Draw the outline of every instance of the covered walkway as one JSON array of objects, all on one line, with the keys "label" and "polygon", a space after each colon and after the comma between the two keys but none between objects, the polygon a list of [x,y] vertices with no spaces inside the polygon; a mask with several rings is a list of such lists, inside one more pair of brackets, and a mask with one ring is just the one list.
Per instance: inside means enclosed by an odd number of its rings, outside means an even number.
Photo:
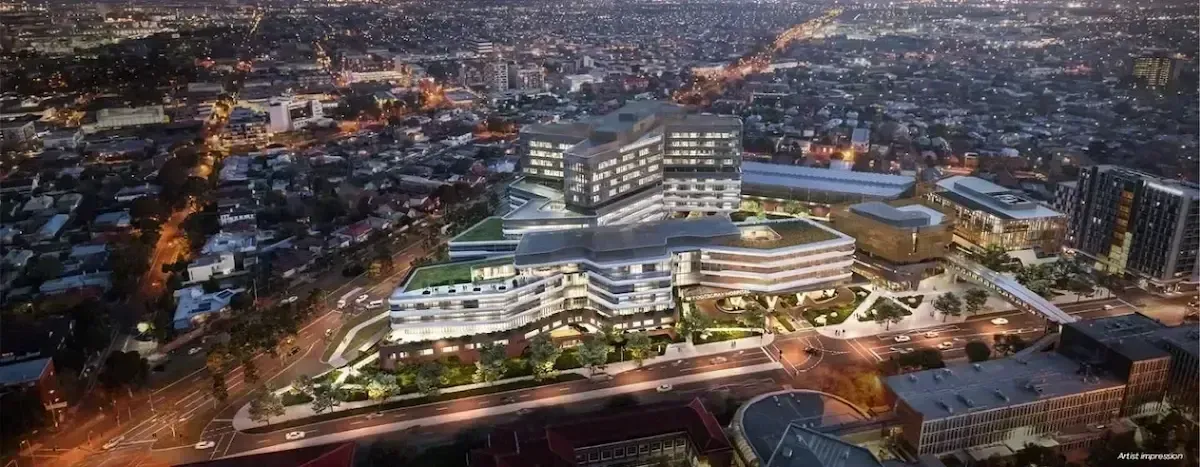
[{"label": "covered walkway", "polygon": [[1065,312],[1049,301],[1028,289],[1012,277],[994,271],[986,267],[955,254],[949,254],[943,260],[950,270],[984,286],[1008,300],[1020,309],[1029,312],[1039,314],[1049,320],[1059,324],[1074,322],[1077,318]]}]

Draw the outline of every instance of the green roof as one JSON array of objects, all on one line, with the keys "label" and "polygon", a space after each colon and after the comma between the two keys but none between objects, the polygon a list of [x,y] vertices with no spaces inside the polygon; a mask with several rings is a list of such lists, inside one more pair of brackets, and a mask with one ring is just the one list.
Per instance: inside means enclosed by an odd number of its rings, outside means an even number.
[{"label": "green roof", "polygon": [[765,227],[777,234],[779,238],[749,239],[733,236],[723,237],[716,244],[734,247],[761,249],[773,249],[814,243],[841,238],[832,232],[806,221],[797,220],[789,222],[773,222],[762,224],[740,226],[744,228]]},{"label": "green roof", "polygon": [[418,268],[413,274],[411,278],[406,284],[405,291],[411,291],[433,286],[467,283],[471,281],[471,268],[476,263],[446,263]]},{"label": "green roof", "polygon": [[506,240],[503,234],[503,223],[500,217],[489,217],[471,227],[457,236],[452,241],[464,242]]}]

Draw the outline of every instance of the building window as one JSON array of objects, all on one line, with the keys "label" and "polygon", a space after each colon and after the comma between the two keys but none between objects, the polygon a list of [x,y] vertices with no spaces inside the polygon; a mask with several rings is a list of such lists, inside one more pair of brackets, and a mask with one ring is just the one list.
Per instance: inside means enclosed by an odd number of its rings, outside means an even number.
[{"label": "building window", "polygon": [[644,453],[649,453],[651,447],[647,444],[641,444],[639,447],[639,453],[646,454]]},{"label": "building window", "polygon": [[453,345],[455,346],[447,346],[442,348],[442,353],[446,353],[457,352],[459,348],[457,345]]},{"label": "building window", "polygon": [[424,356],[431,355],[435,352],[432,348],[426,348],[428,349],[423,349],[419,351],[419,354]]}]

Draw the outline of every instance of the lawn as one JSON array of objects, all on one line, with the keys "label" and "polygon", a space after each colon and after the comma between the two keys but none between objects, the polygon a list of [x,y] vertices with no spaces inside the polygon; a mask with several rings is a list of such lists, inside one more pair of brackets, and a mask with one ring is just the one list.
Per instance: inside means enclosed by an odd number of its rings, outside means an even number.
[{"label": "lawn", "polygon": [[728,246],[744,248],[765,249],[770,249],[821,242],[838,238],[838,236],[814,224],[802,221],[765,224],[765,226],[778,235],[774,238],[747,239],[740,236],[720,239],[717,243]]},{"label": "lawn", "polygon": [[434,286],[456,284],[470,282],[471,278],[471,270],[472,264],[468,263],[447,263],[447,264],[428,266],[417,269],[409,281],[407,282],[405,290],[410,291]]},{"label": "lawn", "polygon": [[[857,291],[866,291],[858,287],[851,287],[838,294],[849,293],[853,298],[852,302],[835,305],[817,306],[808,308],[802,311],[800,315],[814,327],[838,325],[844,322],[863,301],[867,297],[864,295],[859,295]],[[817,324],[817,318],[824,315],[825,317],[825,324]]]},{"label": "lawn", "polygon": [[485,241],[505,240],[503,233],[503,223],[500,217],[490,217],[472,226],[467,230],[455,237],[452,241],[462,242]]}]

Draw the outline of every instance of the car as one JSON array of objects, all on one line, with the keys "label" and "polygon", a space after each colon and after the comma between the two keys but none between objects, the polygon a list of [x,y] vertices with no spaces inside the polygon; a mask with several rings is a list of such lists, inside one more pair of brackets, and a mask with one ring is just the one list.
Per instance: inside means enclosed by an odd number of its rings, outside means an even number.
[{"label": "car", "polygon": [[899,343],[911,341],[911,337],[907,335],[898,335],[894,337],[894,341]]},{"label": "car", "polygon": [[287,356],[291,357],[295,355],[301,351],[301,347],[295,346],[288,351]]},{"label": "car", "polygon": [[124,441],[125,437],[123,436],[118,436],[101,445],[104,450],[109,450],[115,447]]},{"label": "car", "polygon": [[915,352],[915,349],[911,348],[901,348],[899,353],[904,354]]},{"label": "car", "polygon": [[347,304],[346,300],[344,299],[339,299],[336,304],[336,308],[339,309],[344,309]]},{"label": "car", "polygon": [[366,304],[364,308],[371,309],[372,309],[380,307],[383,305],[383,300],[373,300]]},{"label": "car", "polygon": [[285,434],[285,439],[290,441],[294,440],[298,440],[304,438],[306,434],[304,431],[292,431]]},{"label": "car", "polygon": [[941,343],[937,345],[937,348],[941,350],[948,350],[952,348],[953,347],[953,343],[949,341],[946,341]]},{"label": "car", "polygon": [[530,413],[533,412],[533,409],[527,408],[522,408],[514,412],[518,415],[525,415]]},{"label": "car", "polygon": [[368,294],[362,294],[355,299],[355,303],[361,304],[366,301],[370,298]]},{"label": "car", "polygon": [[924,333],[924,337],[927,338],[935,338],[939,336],[939,332],[935,331],[929,331]]},{"label": "car", "polygon": [[297,302],[300,298],[297,296],[290,296],[281,301],[284,304],[289,304]]},{"label": "car", "polygon": [[193,347],[188,350],[188,355],[194,355],[202,351],[202,347]]},{"label": "car", "polygon": [[657,392],[663,393],[672,391],[674,387],[670,384],[661,384],[656,388]]},{"label": "car", "polygon": [[203,450],[210,449],[216,446],[216,442],[209,440],[206,440],[198,442],[193,447],[198,450]]},{"label": "car", "polygon": [[372,412],[374,413],[367,414],[364,418],[369,420],[370,419],[378,418],[383,416],[384,414],[381,412]]},{"label": "car", "polygon": [[1110,304],[1105,304],[1107,305],[1103,305],[1103,310],[1111,310],[1115,308],[1114,306]]},{"label": "car", "polygon": [[995,318],[990,321],[990,322],[995,325],[1004,325],[1008,324],[1008,320],[1005,318]]},{"label": "car", "polygon": [[719,364],[727,362],[728,360],[726,357],[718,356],[711,359],[709,363],[715,364]]}]

